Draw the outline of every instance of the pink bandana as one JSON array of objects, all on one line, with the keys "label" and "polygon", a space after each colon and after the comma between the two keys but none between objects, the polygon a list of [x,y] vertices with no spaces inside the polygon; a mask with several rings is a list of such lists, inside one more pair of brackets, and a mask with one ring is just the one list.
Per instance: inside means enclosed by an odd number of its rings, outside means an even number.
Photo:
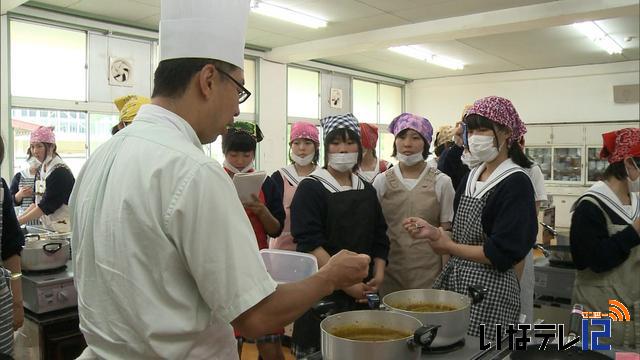
[{"label": "pink bandana", "polygon": [[30,140],[30,144],[39,143],[46,143],[55,144],[55,136],[53,131],[53,127],[47,127],[41,126],[35,130],[31,133]]},{"label": "pink bandana", "polygon": [[489,96],[475,101],[473,105],[467,110],[466,115],[473,114],[477,114],[485,117],[494,122],[511,129],[512,133],[508,140],[511,143],[520,139],[526,132],[526,127],[520,118],[513,104],[507,99],[495,96]]},{"label": "pink bandana", "polygon": [[302,121],[294,123],[291,127],[289,144],[290,143],[297,139],[308,139],[314,141],[318,146],[319,142],[319,132],[315,125],[308,122]]}]

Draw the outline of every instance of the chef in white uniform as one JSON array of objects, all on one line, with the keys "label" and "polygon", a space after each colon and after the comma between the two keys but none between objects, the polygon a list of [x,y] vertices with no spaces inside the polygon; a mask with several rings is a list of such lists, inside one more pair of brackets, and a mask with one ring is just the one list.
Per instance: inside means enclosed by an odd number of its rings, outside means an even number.
[{"label": "chef in white uniform", "polygon": [[161,0],[160,63],[155,75],[152,104],[142,106],[133,124],[121,130],[91,156],[81,171],[71,198],[74,259],[80,326],[88,346],[81,358],[131,359],[238,359],[232,325],[244,335],[255,338],[292,322],[323,296],[361,281],[367,274],[369,256],[340,252],[318,274],[298,283],[278,285],[270,278],[259,256],[254,233],[229,178],[219,163],[203,154],[202,144],[213,142],[239,114],[239,104],[251,94],[243,86],[243,60],[244,36],[249,8],[249,0]]}]

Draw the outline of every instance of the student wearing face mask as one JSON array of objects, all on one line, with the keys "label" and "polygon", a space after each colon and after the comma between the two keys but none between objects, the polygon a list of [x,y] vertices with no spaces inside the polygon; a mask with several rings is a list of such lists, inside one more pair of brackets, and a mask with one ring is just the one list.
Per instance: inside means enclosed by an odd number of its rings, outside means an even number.
[{"label": "student wearing face mask", "polygon": [[[19,207],[18,215],[23,213],[35,202],[35,176],[41,164],[37,158],[31,154],[31,150],[27,148],[27,168],[15,174],[11,182],[10,191],[14,201],[14,205]],[[35,225],[39,224],[39,219],[33,219],[26,224],[31,225]]]},{"label": "student wearing face mask", "polygon": [[70,232],[70,214],[68,206],[69,200],[75,181],[74,177],[70,169],[58,154],[53,127],[40,127],[31,133],[30,142],[30,152],[41,164],[35,175],[35,201],[18,219],[22,226],[34,220],[40,220],[44,226],[53,231]]},{"label": "student wearing face mask", "polygon": [[[637,314],[640,307],[640,282],[637,277],[640,272],[640,173],[640,128],[627,128],[603,134],[603,147],[599,156],[608,160],[609,165],[605,171],[603,180],[596,183],[574,204],[570,231],[570,240],[572,257],[577,269],[572,299],[573,303],[583,304],[586,311],[606,311],[609,307],[608,299],[615,299],[623,303],[632,314]],[[612,321],[612,338],[604,340],[614,345],[640,350],[640,319],[631,315],[631,321]]]},{"label": "student wearing face mask", "polygon": [[454,200],[455,214],[452,237],[442,230],[419,218],[413,217],[405,220],[404,227],[414,238],[427,238],[436,253],[451,257],[434,283],[433,288],[455,291],[466,295],[468,286],[480,284],[489,289],[483,301],[471,306],[471,320],[467,334],[479,337],[479,324],[486,324],[486,338],[495,338],[495,324],[516,324],[520,313],[520,289],[514,266],[522,261],[533,245],[537,229],[533,186],[523,167],[531,165],[516,141],[527,131],[517,112],[509,100],[499,97],[491,96],[477,100],[467,112],[463,122],[467,125],[469,151],[483,162],[464,177]]},{"label": "student wearing face mask", "polygon": [[419,217],[436,226],[440,226],[446,231],[450,231],[453,218],[453,201],[455,194],[450,178],[425,162],[428,156],[434,128],[426,118],[407,113],[403,113],[395,118],[389,125],[389,130],[395,137],[392,156],[398,159],[398,164],[376,178],[373,185],[376,190],[388,227],[388,234],[390,242],[389,264],[385,272],[385,278],[380,290],[382,296],[396,291],[420,288],[430,288],[443,267],[444,259],[432,250],[426,239],[413,239],[403,228],[403,220],[409,217]]},{"label": "student wearing face mask", "polygon": [[457,190],[460,185],[462,178],[468,173],[470,169],[480,164],[480,162],[473,158],[469,158],[468,148],[463,139],[463,124],[462,119],[471,105],[466,105],[464,108],[461,120],[457,122],[453,132],[453,144],[442,152],[438,159],[437,168],[451,178],[454,189]]},{"label": "student wearing face mask", "polygon": [[276,187],[283,195],[283,204],[286,215],[282,233],[279,237],[270,239],[270,248],[296,251],[296,246],[291,235],[291,223],[290,208],[292,199],[299,184],[303,179],[315,170],[319,159],[319,132],[315,125],[308,122],[300,121],[295,123],[291,126],[290,139],[289,145],[290,149],[289,157],[291,164],[273,173],[271,177]]},{"label": "student wearing face mask", "polygon": [[[369,269],[369,275],[362,282],[347,288],[340,289],[324,299],[336,303],[335,311],[340,312],[366,308],[362,303],[367,292],[376,292],[383,281],[389,248],[389,240],[386,234],[387,226],[374,187],[355,173],[362,156],[362,147],[360,141],[360,131],[357,120],[351,113],[346,115],[326,117],[321,121],[324,133],[325,167],[317,169],[307,178],[301,181],[291,203],[291,230],[299,251],[313,254],[317,258],[319,267],[323,267],[331,256],[344,249],[366,254],[372,258]],[[295,322],[293,336],[293,350],[298,358],[320,350],[320,319],[312,312],[308,312]]]},{"label": "student wearing face mask", "polygon": [[361,139],[363,154],[358,170],[358,175],[371,183],[377,175],[382,173],[392,166],[389,162],[378,158],[376,154],[376,148],[378,140],[378,128],[376,125],[365,123],[359,123]]},{"label": "student wearing face mask", "polygon": [[[260,193],[252,195],[253,201],[242,204],[253,228],[259,249],[264,249],[268,247],[268,237],[276,238],[281,234],[285,219],[285,212],[282,202],[282,195],[268,175],[262,185]],[[264,138],[258,125],[249,122],[235,121],[227,130],[222,139],[222,148],[225,158],[223,165],[226,172],[232,179],[236,173],[247,173],[255,171],[253,165],[257,143]],[[264,360],[284,359],[281,346],[281,336],[285,331],[282,329],[275,333],[263,336],[255,340],[260,355]],[[244,338],[237,330],[235,334],[238,346],[238,352],[241,356]]]}]

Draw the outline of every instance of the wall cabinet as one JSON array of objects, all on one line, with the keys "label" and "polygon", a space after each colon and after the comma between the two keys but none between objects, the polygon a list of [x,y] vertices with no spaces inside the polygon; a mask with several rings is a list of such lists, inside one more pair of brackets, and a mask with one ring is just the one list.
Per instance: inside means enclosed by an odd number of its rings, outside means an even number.
[{"label": "wall cabinet", "polygon": [[599,155],[602,144],[602,133],[626,127],[638,127],[639,122],[619,122],[621,123],[599,124],[552,125],[529,125],[525,136],[526,144],[525,150],[527,155],[540,165],[546,182],[557,185],[576,186],[589,186],[600,179],[609,162],[600,158]]}]

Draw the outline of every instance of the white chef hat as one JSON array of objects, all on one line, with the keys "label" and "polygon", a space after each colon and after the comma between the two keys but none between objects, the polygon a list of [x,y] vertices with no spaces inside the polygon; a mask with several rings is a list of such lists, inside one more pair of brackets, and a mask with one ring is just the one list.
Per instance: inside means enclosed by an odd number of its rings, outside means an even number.
[{"label": "white chef hat", "polygon": [[245,37],[248,17],[250,0],[161,0],[160,41],[160,60],[183,58],[203,58],[221,60],[243,69]]}]

